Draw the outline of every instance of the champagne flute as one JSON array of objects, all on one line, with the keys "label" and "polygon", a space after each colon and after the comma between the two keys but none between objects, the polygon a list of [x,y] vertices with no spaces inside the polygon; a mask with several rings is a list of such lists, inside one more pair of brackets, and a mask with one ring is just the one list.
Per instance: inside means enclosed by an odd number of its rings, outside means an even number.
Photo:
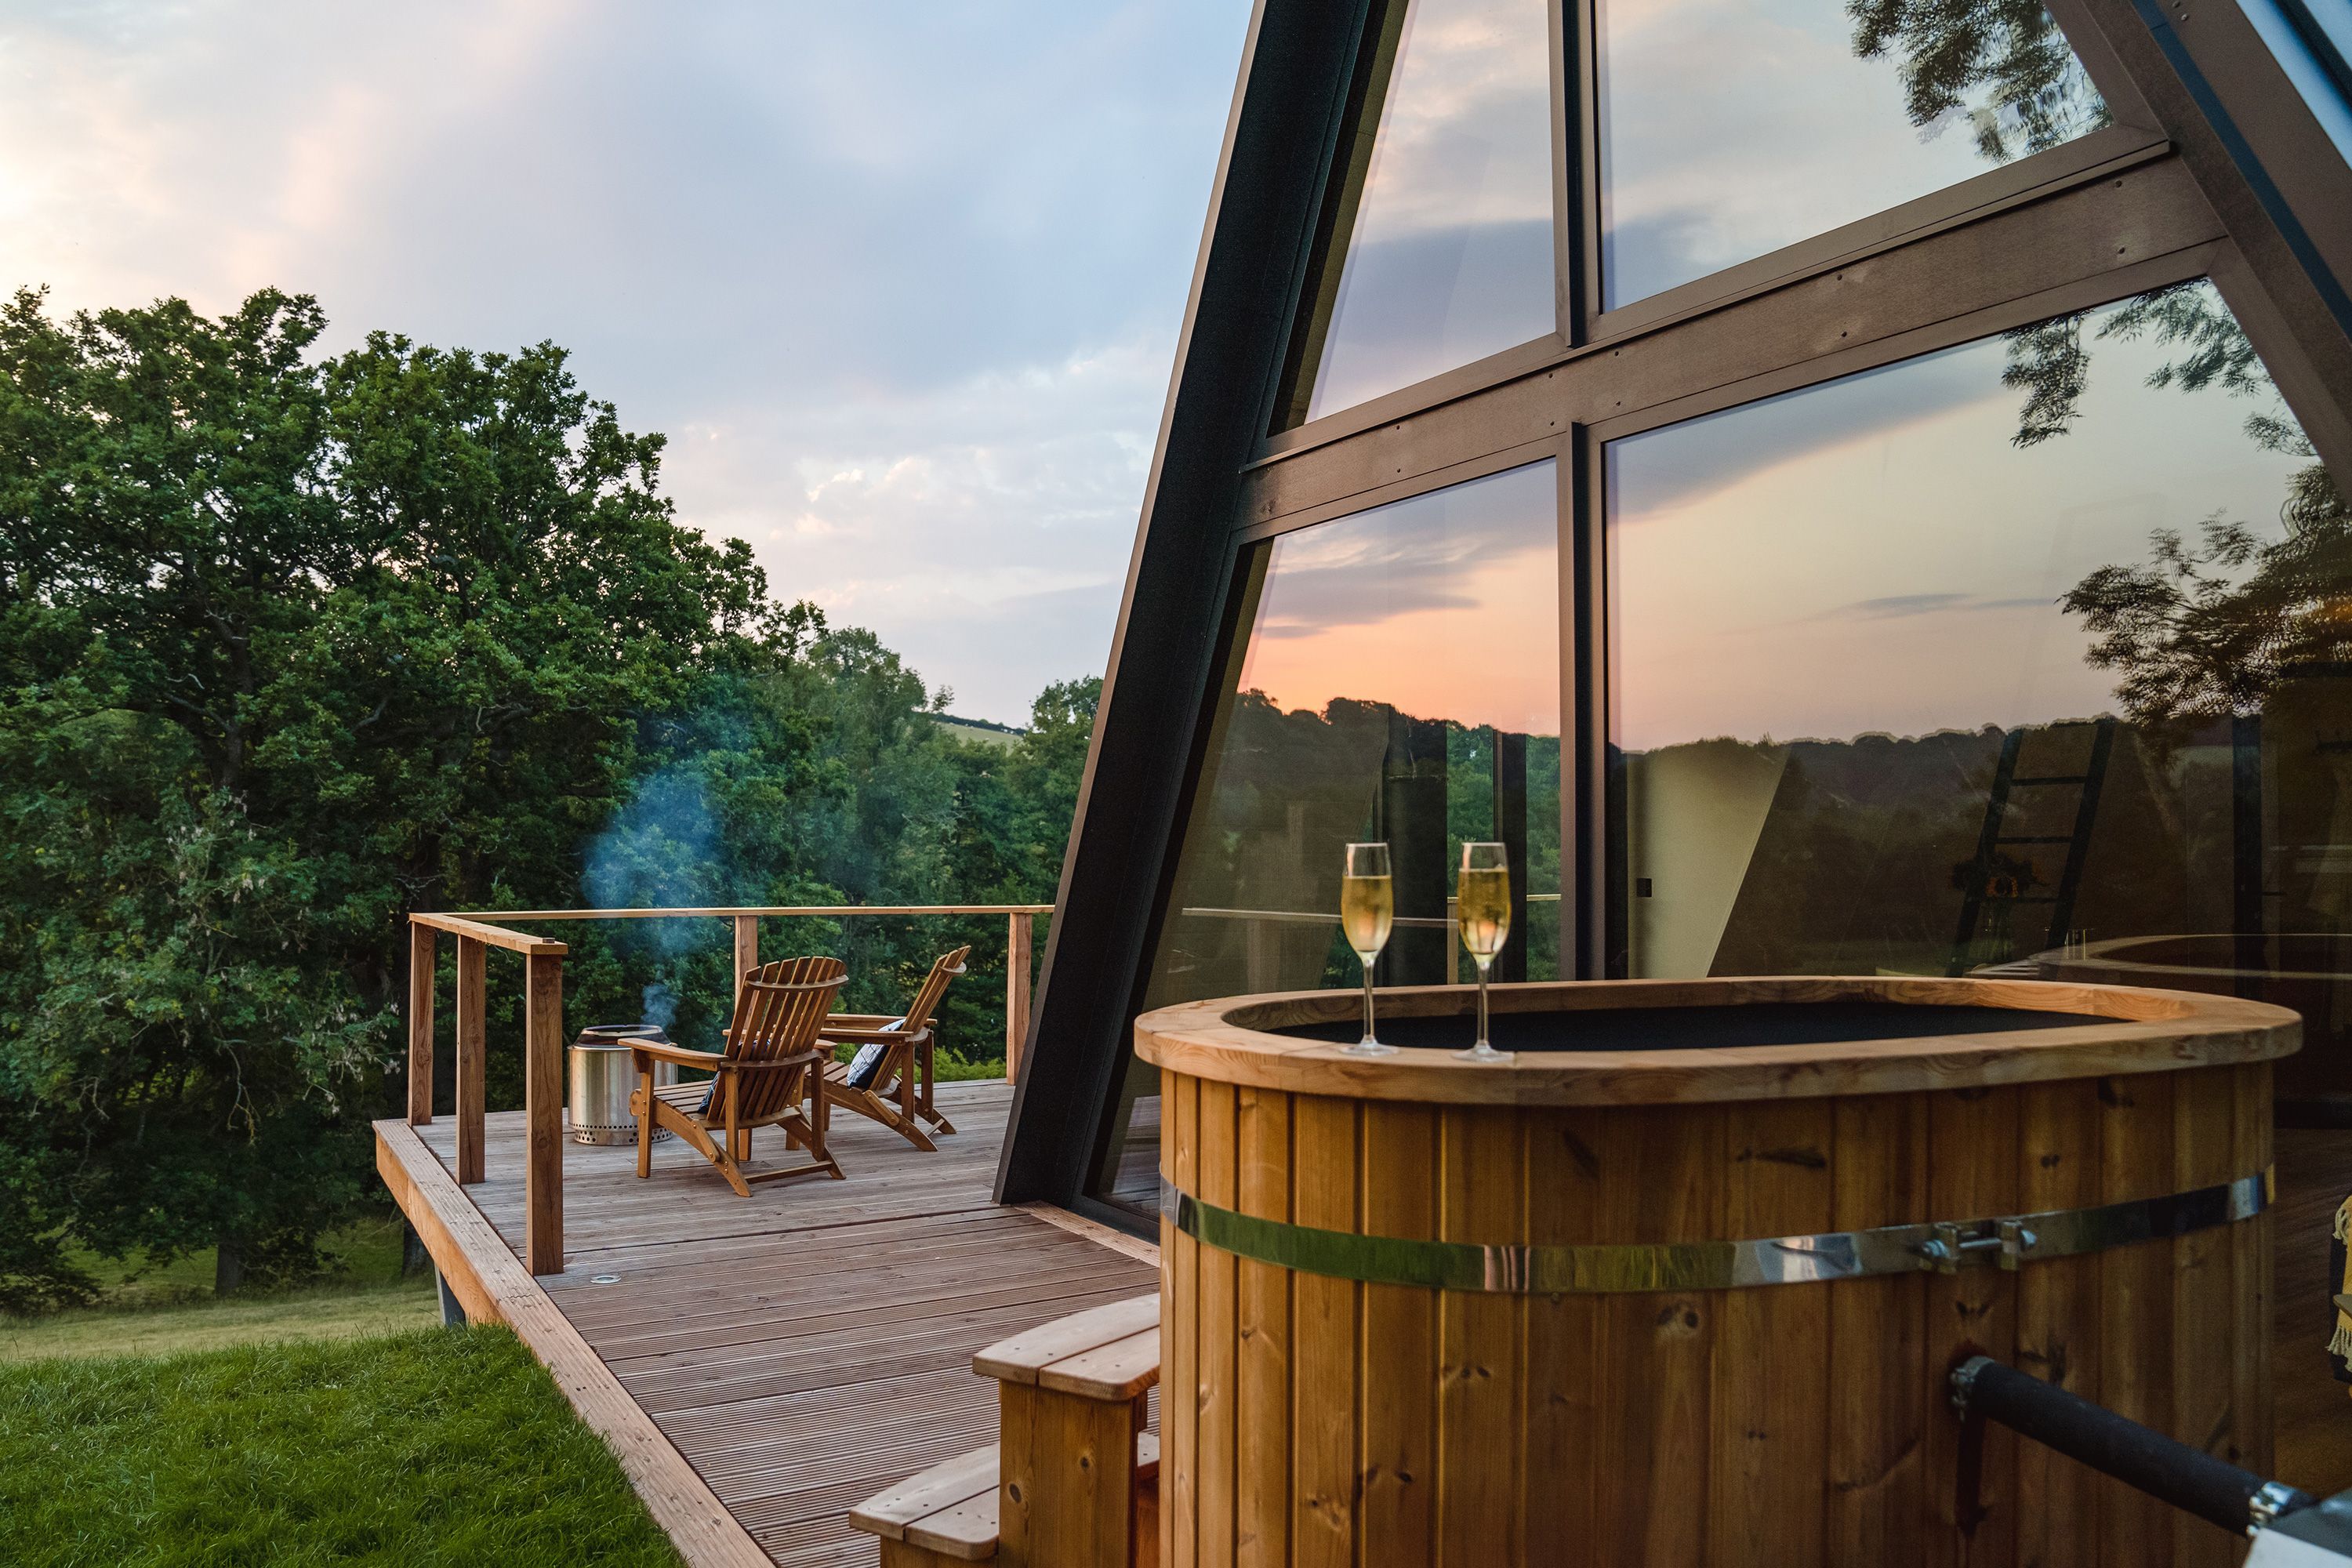
[{"label": "champagne flute", "polygon": [[1454,1055],[1462,1059],[1483,1062],[1507,1061],[1512,1054],[1496,1051],[1489,1042],[1488,969],[1509,935],[1511,914],[1509,875],[1506,845],[1491,843],[1465,843],[1456,892],[1456,913],[1462,943],[1476,965],[1478,980],[1477,1037],[1475,1045]]},{"label": "champagne flute", "polygon": [[1371,1056],[1393,1054],[1397,1048],[1377,1041],[1374,1032],[1373,966],[1391,932],[1394,908],[1389,849],[1385,843],[1350,843],[1346,846],[1341,896],[1341,921],[1345,938],[1362,965],[1364,991],[1364,1035],[1356,1045],[1347,1047],[1343,1054]]}]

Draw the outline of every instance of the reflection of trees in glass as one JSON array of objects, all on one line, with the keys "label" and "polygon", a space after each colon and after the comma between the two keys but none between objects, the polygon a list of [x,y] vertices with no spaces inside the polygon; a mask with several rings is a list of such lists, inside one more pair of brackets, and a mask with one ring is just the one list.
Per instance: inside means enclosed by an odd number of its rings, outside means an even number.
[{"label": "reflection of trees in glass", "polygon": [[[2147,377],[2147,385],[2194,393],[2212,388],[2264,403],[2243,422],[2248,437],[2264,450],[2311,459],[2291,478],[2280,508],[2281,537],[2220,512],[2202,521],[2194,543],[2169,528],[2152,534],[2150,561],[2103,567],[2086,576],[2060,601],[2095,637],[2088,657],[2095,666],[2120,671],[2116,697],[2136,723],[2165,730],[2186,719],[2257,713],[2286,668],[2352,660],[2352,509],[2284,404],[2249,340],[2210,281],[2200,279],[2142,294],[2107,314],[2094,334],[2095,341],[2149,339],[2177,353]],[[2027,393],[2013,444],[2024,448],[2064,434],[2072,427],[2091,367],[2084,336],[2088,312],[2079,312],[2011,333],[2004,384]]]},{"label": "reflection of trees in glass", "polygon": [[[1184,849],[1176,887],[1176,909],[1333,912],[1338,906],[1341,844],[1381,830],[1393,837],[1404,825],[1377,827],[1384,791],[1402,761],[1391,753],[1402,731],[1443,737],[1443,820],[1428,849],[1450,866],[1464,840],[1495,837],[1493,780],[1496,731],[1444,720],[1422,721],[1382,703],[1335,698],[1321,710],[1284,710],[1255,689],[1234,697]],[[1293,923],[1217,916],[1177,917],[1169,921],[1150,1003],[1260,989],[1353,985],[1358,970],[1333,924]],[[1525,738],[1528,887],[1556,891],[1559,862],[1559,743],[1556,736]],[[1557,912],[1529,921],[1528,973],[1540,977],[1557,973]]]},{"label": "reflection of trees in glass", "polygon": [[1906,117],[1926,134],[1935,134],[1958,116],[1968,118],[1979,153],[1995,163],[2045,150],[2111,122],[2109,111],[2063,34],[2038,0],[1849,0],[1847,10],[1855,26],[1853,48],[1860,58],[1895,58],[1905,88]]}]

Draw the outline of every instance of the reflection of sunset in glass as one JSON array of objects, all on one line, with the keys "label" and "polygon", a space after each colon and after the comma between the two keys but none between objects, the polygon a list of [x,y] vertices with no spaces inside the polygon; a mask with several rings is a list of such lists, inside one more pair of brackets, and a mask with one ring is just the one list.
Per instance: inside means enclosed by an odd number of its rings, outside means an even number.
[{"label": "reflection of sunset in glass", "polygon": [[2088,634],[2056,601],[2098,566],[2142,559],[2157,528],[2189,532],[2218,510],[2275,532],[2278,499],[2296,459],[2263,450],[2206,399],[2145,385],[2167,353],[2146,341],[2105,340],[2071,432],[2035,446],[2013,446],[2022,393],[2002,386],[2005,344],[1995,339],[1613,444],[1609,451],[1617,739],[1633,752],[1709,737],[1847,738],[1874,731],[1906,735],[2089,717],[2115,710],[2113,674],[2087,664]]},{"label": "reflection of sunset in glass", "polygon": [[1238,689],[1262,691],[1278,709],[1319,711],[1336,697],[1383,703],[1412,716],[1533,734],[1559,733],[1559,595],[1554,466],[1545,462],[1286,535],[1276,541]]}]

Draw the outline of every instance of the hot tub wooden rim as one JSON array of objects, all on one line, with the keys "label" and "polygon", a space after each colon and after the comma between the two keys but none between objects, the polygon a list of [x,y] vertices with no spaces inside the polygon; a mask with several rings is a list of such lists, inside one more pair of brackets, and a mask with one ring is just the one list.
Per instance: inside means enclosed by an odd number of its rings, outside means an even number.
[{"label": "hot tub wooden rim", "polygon": [[[1493,987],[1496,1011],[1530,1011],[1563,994],[1583,1009],[1859,1000],[2091,1014],[2116,1023],[2006,1032],[1706,1049],[1521,1053],[1506,1065],[1465,1063],[1445,1049],[1405,1047],[1388,1057],[1348,1057],[1340,1046],[1266,1033],[1262,1026],[1338,1021],[1360,1016],[1360,994],[1348,991],[1289,992],[1181,1004],[1142,1015],[1134,1026],[1137,1054],[1160,1068],[1205,1079],[1295,1093],[1389,1101],[1541,1105],[1650,1104],[1815,1098],[1956,1089],[2164,1071],[2277,1059],[2300,1048],[2301,1017],[2285,1007],[2210,994],[2128,986],[1998,979],[1853,976],[1532,983]],[[1475,989],[1462,985],[1381,989],[1378,1002],[1384,1016],[1446,1016],[1475,1007]]]}]

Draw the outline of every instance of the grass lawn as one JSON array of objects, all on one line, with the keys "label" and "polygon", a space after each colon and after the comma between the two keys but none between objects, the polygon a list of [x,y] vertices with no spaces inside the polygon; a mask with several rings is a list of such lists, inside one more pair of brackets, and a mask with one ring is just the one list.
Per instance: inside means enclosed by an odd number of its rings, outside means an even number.
[{"label": "grass lawn", "polygon": [[431,1329],[387,1337],[205,1351],[161,1358],[56,1359],[0,1365],[0,1561],[18,1568],[344,1563],[675,1566],[678,1560],[599,1440],[579,1423],[549,1377],[505,1329]]},{"label": "grass lawn", "polygon": [[405,1282],[361,1286],[331,1286],[305,1291],[194,1300],[180,1305],[134,1305],[71,1310],[29,1319],[0,1317],[0,1364],[42,1358],[121,1355],[154,1356],[269,1341],[307,1341],[377,1336],[438,1325],[438,1297],[429,1273]]}]

